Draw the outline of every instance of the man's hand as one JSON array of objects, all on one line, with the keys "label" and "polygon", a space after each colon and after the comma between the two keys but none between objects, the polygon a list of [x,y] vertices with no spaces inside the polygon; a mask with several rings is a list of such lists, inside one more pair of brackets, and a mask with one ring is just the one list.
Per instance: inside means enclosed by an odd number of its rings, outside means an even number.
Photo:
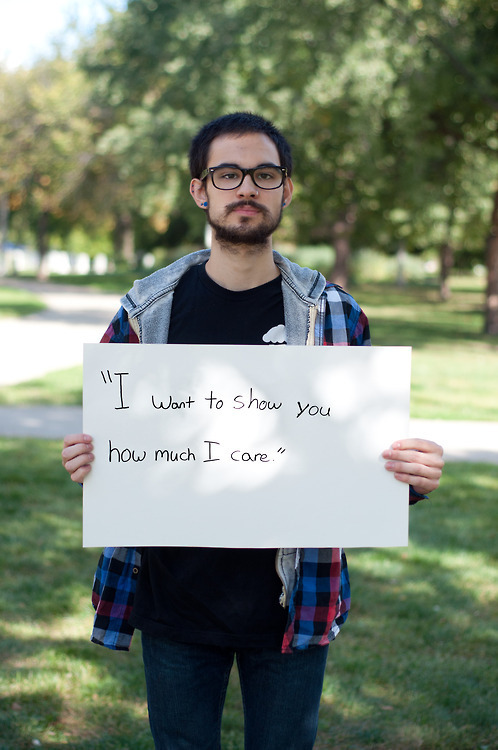
[{"label": "man's hand", "polygon": [[91,469],[91,463],[94,459],[93,450],[93,441],[91,436],[84,434],[73,434],[65,437],[62,452],[62,464],[74,482],[81,483],[84,479]]},{"label": "man's hand", "polygon": [[442,447],[434,442],[416,438],[410,438],[394,442],[390,448],[383,452],[382,456],[387,460],[385,466],[386,470],[393,472],[396,479],[411,485],[415,491],[421,494],[427,494],[438,487],[444,464]]}]

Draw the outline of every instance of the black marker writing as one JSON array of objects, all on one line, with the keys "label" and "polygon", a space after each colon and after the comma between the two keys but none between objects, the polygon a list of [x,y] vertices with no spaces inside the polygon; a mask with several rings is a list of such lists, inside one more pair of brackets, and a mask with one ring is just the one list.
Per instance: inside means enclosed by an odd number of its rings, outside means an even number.
[{"label": "black marker writing", "polygon": [[121,450],[121,449],[112,446],[111,440],[109,440],[109,447],[108,460],[110,464],[113,460],[113,456],[117,458],[117,463],[126,463],[130,461],[137,463],[145,460],[147,454],[144,449],[142,456],[135,454],[135,450],[131,450],[127,448]]},{"label": "black marker writing", "polygon": [[[119,377],[119,388],[120,406],[114,407],[116,411],[117,410],[127,409],[131,407],[124,405],[123,394],[123,376],[128,375],[128,372],[115,372],[114,375]],[[107,378],[106,380],[106,374],[101,370],[101,374],[105,384],[113,382],[110,371],[106,370]]]},{"label": "black marker writing", "polygon": [[223,406],[223,401],[222,399],[218,399],[213,395],[213,391],[211,391],[210,396],[205,398],[205,400],[209,402],[209,408],[212,409],[213,407],[213,402],[216,409],[221,409]]},{"label": "black marker writing", "polygon": [[206,462],[218,461],[221,459],[217,458],[214,458],[212,454],[212,445],[220,445],[220,443],[213,441],[204,441],[204,443],[208,445],[208,458],[203,460]]},{"label": "black marker writing", "polygon": [[231,457],[232,461],[253,462],[261,462],[265,463],[270,461],[266,453],[256,453],[252,454],[248,452],[243,452],[240,450],[236,450],[231,453]]},{"label": "black marker writing", "polygon": [[314,416],[319,415],[323,417],[331,417],[331,412],[330,407],[319,407],[315,405],[310,405],[309,403],[304,406],[301,405],[301,402],[297,402],[299,413],[295,416],[298,418],[307,411],[310,416]]},{"label": "black marker writing", "polygon": [[244,402],[242,394],[235,396],[233,400],[235,404],[233,408],[237,410],[246,407],[249,409],[253,407],[261,411],[266,410],[277,410],[281,408],[282,402],[278,403],[256,398],[253,394],[253,389],[251,386],[249,394],[249,400],[247,404]]},{"label": "black marker writing", "polygon": [[195,402],[190,395],[186,401],[177,401],[173,400],[172,395],[169,396],[169,400],[166,405],[163,401],[160,401],[159,404],[156,403],[154,395],[151,396],[152,404],[155,409],[162,409],[166,410],[170,409],[174,410],[183,409],[189,409]]},{"label": "black marker writing", "polygon": [[168,462],[176,462],[180,461],[182,462],[195,461],[196,459],[195,455],[188,446],[187,449],[181,452],[165,449],[155,449],[155,455],[154,459],[157,463],[158,460],[164,460]]}]

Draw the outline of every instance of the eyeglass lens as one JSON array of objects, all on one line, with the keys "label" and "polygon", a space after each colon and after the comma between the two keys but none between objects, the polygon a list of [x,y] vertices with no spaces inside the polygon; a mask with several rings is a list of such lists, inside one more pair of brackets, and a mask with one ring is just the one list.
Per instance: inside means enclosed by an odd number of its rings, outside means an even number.
[{"label": "eyeglass lens", "polygon": [[[243,181],[245,174],[241,169],[234,167],[219,167],[211,171],[212,179],[214,186],[219,189],[232,189],[238,187]],[[264,189],[274,189],[281,186],[283,180],[283,175],[281,170],[276,167],[266,166],[248,171],[257,187]]]}]

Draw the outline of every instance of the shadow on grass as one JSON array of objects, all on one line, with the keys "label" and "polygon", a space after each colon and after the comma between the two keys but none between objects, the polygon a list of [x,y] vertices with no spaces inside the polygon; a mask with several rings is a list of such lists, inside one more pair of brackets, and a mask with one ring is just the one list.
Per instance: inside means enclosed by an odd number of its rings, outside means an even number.
[{"label": "shadow on grass", "polygon": [[[434,321],[401,321],[397,329],[394,329],[392,322],[378,318],[374,314],[370,316],[370,325],[372,332],[372,341],[374,345],[405,346],[411,346],[415,349],[422,349],[428,345],[433,346],[439,344],[450,346],[455,327],[458,323],[458,317],[466,314],[455,311],[452,321],[438,321],[436,309],[434,313],[435,317]],[[479,327],[465,329],[459,327],[458,338],[460,342],[484,344],[498,346],[497,340],[484,335]]]},{"label": "shadow on grass", "polygon": [[[492,655],[496,648],[496,550],[494,532],[497,520],[498,466],[453,464],[446,467],[441,487],[432,499],[411,509],[410,547],[401,549],[350,550],[349,554],[352,583],[352,612],[340,636],[330,649],[316,749],[347,750],[374,748],[381,750],[450,749],[461,750],[498,747],[495,717],[497,692]],[[131,653],[112,652],[88,643],[91,625],[90,588],[98,550],[81,550],[81,490],[68,480],[60,464],[60,444],[51,442],[0,440],[0,479],[1,493],[0,558],[3,568],[0,596],[0,661],[3,669],[0,678],[0,750],[25,750],[37,739],[50,750],[151,750],[139,638],[135,637]],[[242,750],[242,708],[235,675],[227,696],[223,733],[223,750]]]},{"label": "shadow on grass", "polygon": [[354,295],[369,317],[373,340],[376,345],[412,346],[420,349],[429,344],[449,344],[453,341],[496,344],[496,340],[483,334],[484,322],[484,296],[482,292],[464,292],[460,290],[447,302],[442,302],[433,288],[413,285],[402,288],[379,284],[373,285],[366,284],[355,288]]},{"label": "shadow on grass", "polygon": [[496,653],[496,599],[497,587],[495,534],[497,517],[498,467],[485,465],[461,465],[447,466],[443,482],[434,499],[411,508],[410,545],[405,549],[350,550],[349,557],[352,586],[352,611],[342,633],[330,649],[321,714],[318,748],[348,749],[374,747],[404,750],[419,748],[493,748],[498,746],[495,708],[497,697],[496,673],[492,655]]}]

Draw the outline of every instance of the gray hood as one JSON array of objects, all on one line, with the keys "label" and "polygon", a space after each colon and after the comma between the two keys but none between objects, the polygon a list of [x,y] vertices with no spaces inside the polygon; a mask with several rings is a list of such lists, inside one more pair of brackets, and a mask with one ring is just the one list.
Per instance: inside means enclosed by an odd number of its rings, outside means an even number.
[{"label": "gray hood", "polygon": [[[202,250],[185,256],[145,278],[135,281],[133,288],[122,298],[121,302],[131,320],[136,319],[140,340],[146,343],[165,343],[167,340],[173,292],[179,280],[192,266],[200,264],[208,260],[210,256],[210,250]],[[325,287],[325,278],[317,271],[302,267],[273,251],[274,260],[281,273],[284,302],[285,321],[288,343],[292,345],[305,345],[310,325],[310,309],[316,305]]]}]

